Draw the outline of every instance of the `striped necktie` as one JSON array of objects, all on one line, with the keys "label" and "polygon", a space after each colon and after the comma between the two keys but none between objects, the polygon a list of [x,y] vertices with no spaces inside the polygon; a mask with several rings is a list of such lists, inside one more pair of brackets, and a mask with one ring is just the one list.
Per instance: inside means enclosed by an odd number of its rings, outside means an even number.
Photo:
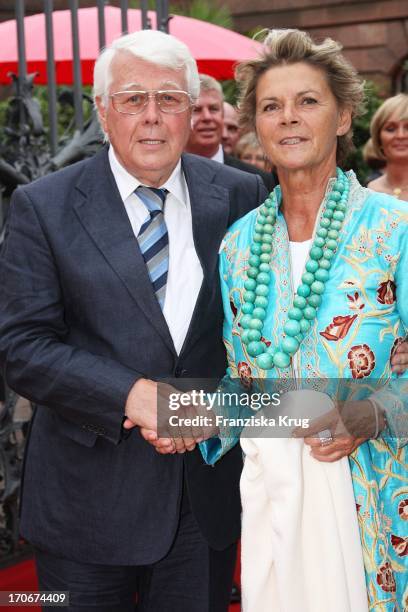
[{"label": "striped necktie", "polygon": [[136,191],[136,195],[142,200],[149,212],[149,216],[144,222],[141,227],[137,238],[138,240],[141,252],[147,267],[154,291],[161,307],[163,310],[165,297],[169,262],[169,246],[168,233],[163,212],[165,200],[168,191],[165,189],[159,189],[142,186],[139,186]]}]

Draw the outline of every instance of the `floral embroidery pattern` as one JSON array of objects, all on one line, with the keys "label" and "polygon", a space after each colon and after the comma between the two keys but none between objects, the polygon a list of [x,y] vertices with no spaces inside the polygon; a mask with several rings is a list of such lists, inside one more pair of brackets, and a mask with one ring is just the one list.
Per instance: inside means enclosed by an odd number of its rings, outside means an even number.
[{"label": "floral embroidery pattern", "polygon": [[357,317],[357,315],[346,315],[344,316],[337,316],[333,318],[333,322],[327,326],[323,332],[320,332],[320,335],[330,341],[337,341],[344,338],[347,334],[350,328]]},{"label": "floral embroidery pattern", "polygon": [[372,250],[374,243],[370,235],[370,231],[366,228],[362,228],[358,236],[353,236],[351,244],[346,246],[346,248],[357,254],[361,256],[370,257],[373,255]]},{"label": "floral embroidery pattern", "polygon": [[397,554],[401,557],[408,555],[408,537],[400,537],[393,534],[391,536],[391,542],[393,547]]},{"label": "floral embroidery pattern", "polygon": [[377,300],[379,303],[388,305],[393,304],[396,300],[396,285],[392,280],[388,280],[381,283],[377,289]]},{"label": "floral embroidery pattern", "polygon": [[250,367],[247,363],[243,362],[239,362],[238,365],[238,372],[241,382],[241,383],[245,388],[250,389],[251,389],[253,380],[252,376],[252,372]]},{"label": "floral embroidery pattern", "polygon": [[[396,295],[396,285],[401,263],[401,247],[407,248],[408,210],[383,196],[371,194],[351,181],[349,205],[343,227],[339,252],[333,260],[327,295],[315,323],[304,338],[299,354],[298,366],[302,375],[313,380],[312,387],[325,392],[319,385],[327,377],[343,379],[352,387],[360,387],[362,397],[367,389],[386,383],[391,375],[389,360],[405,336],[406,331],[399,313],[408,306],[404,273],[397,290],[402,294],[398,305]],[[408,567],[408,446],[404,436],[386,436],[362,444],[349,458],[365,565],[370,612],[408,612],[408,585],[406,579]],[[230,372],[247,390],[260,374],[241,341],[240,310],[249,256],[248,238],[252,236],[255,219],[248,217],[249,221],[239,221],[227,238],[221,257],[223,278],[226,284],[223,295],[232,301],[226,313],[230,324],[226,341]],[[271,266],[275,281],[270,288],[270,308],[262,342],[273,346],[281,336],[295,288],[290,281],[287,227],[279,214],[276,224],[273,255]],[[390,401],[389,431],[394,432],[392,427],[403,410],[398,401],[387,397]],[[277,370],[274,374],[285,389],[292,390],[289,370]],[[268,388],[268,380],[260,380],[261,388]]]},{"label": "floral embroidery pattern", "polygon": [[398,511],[399,517],[403,520],[404,520],[408,521],[408,499],[401,500],[398,506]]},{"label": "floral embroidery pattern", "polygon": [[360,379],[369,376],[375,367],[375,356],[373,352],[367,344],[365,344],[352,346],[348,353],[349,364],[353,378]]},{"label": "floral embroidery pattern", "polygon": [[353,293],[355,294],[347,294],[347,297],[350,303],[349,304],[349,309],[354,310],[358,311],[363,309],[365,305],[362,300],[361,295],[357,292]]},{"label": "floral embroidery pattern", "polygon": [[376,577],[377,583],[381,588],[384,592],[390,592],[394,593],[396,590],[396,584],[391,565],[388,561],[382,566],[380,567]]}]

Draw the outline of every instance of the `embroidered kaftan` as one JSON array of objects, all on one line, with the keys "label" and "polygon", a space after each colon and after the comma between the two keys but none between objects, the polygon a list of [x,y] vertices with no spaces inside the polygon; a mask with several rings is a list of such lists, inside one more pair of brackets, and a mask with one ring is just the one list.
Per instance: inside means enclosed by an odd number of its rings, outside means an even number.
[{"label": "embroidered kaftan", "polygon": [[[408,612],[408,532],[407,373],[399,378],[391,372],[390,356],[406,335],[408,324],[408,204],[390,196],[361,188],[353,173],[348,173],[351,186],[347,211],[321,305],[312,326],[295,356],[296,368],[304,379],[347,379],[364,383],[375,380],[376,395],[386,410],[388,427],[377,439],[365,442],[349,458],[364,560],[370,612]],[[244,285],[257,213],[256,209],[235,223],[226,235],[220,258],[220,274],[225,314],[224,337],[229,362],[228,375],[223,381],[240,380],[247,388],[251,381],[279,377],[283,380],[293,377],[292,369],[264,371],[257,368],[255,361],[248,353],[240,337]],[[293,295],[288,233],[283,215],[279,212],[275,228],[271,265],[272,273],[268,308],[262,334],[265,344],[278,345]],[[211,464],[237,442],[240,428],[232,428],[219,439],[213,439],[200,445],[204,458]],[[369,393],[362,384],[360,399]],[[278,186],[275,191],[279,203],[281,196]],[[320,215],[326,208],[323,200]]]}]

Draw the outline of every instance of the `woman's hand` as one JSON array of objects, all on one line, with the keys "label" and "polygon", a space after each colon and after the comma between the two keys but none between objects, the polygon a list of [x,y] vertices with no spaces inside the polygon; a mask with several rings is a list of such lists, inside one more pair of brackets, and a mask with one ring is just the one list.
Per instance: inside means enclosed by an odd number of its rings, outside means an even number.
[{"label": "woman's hand", "polygon": [[346,456],[350,455],[355,449],[369,438],[361,438],[350,436],[344,436],[333,439],[333,441],[327,444],[323,444],[319,438],[313,437],[304,438],[305,444],[309,445],[311,450],[310,454],[316,459],[323,462],[335,462]]},{"label": "woman's hand", "polygon": [[398,345],[396,350],[391,359],[392,371],[399,374],[403,374],[408,367],[408,342],[406,341]]},{"label": "woman's hand", "polygon": [[[298,428],[293,431],[293,437],[303,437],[305,443],[311,448],[311,455],[319,461],[328,462],[333,462],[351,454],[356,448],[375,434],[377,430],[376,409],[372,402],[368,400],[338,403],[333,410],[312,421],[307,429]],[[377,409],[378,427],[380,432],[385,426],[385,421],[381,411]]]}]

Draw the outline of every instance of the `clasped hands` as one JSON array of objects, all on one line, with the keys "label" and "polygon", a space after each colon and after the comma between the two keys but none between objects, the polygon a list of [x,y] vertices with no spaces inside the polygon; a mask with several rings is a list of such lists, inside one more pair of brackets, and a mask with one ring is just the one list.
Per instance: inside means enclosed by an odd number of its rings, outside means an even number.
[{"label": "clasped hands", "polygon": [[[196,444],[217,434],[219,429],[210,423],[215,422],[214,414],[204,406],[190,405],[180,406],[175,413],[179,424],[175,426],[168,423],[168,408],[170,395],[180,392],[170,385],[162,383],[158,383],[148,379],[139,379],[130,390],[125,407],[125,414],[126,418],[123,424],[123,429],[131,429],[136,426],[140,427],[140,432],[143,438],[154,447],[158,453],[163,454],[183,453],[194,449]],[[195,417],[208,417],[205,419],[195,419]],[[158,405],[159,411],[163,410],[163,415],[158,413]],[[200,423],[209,423],[204,425]]]}]

